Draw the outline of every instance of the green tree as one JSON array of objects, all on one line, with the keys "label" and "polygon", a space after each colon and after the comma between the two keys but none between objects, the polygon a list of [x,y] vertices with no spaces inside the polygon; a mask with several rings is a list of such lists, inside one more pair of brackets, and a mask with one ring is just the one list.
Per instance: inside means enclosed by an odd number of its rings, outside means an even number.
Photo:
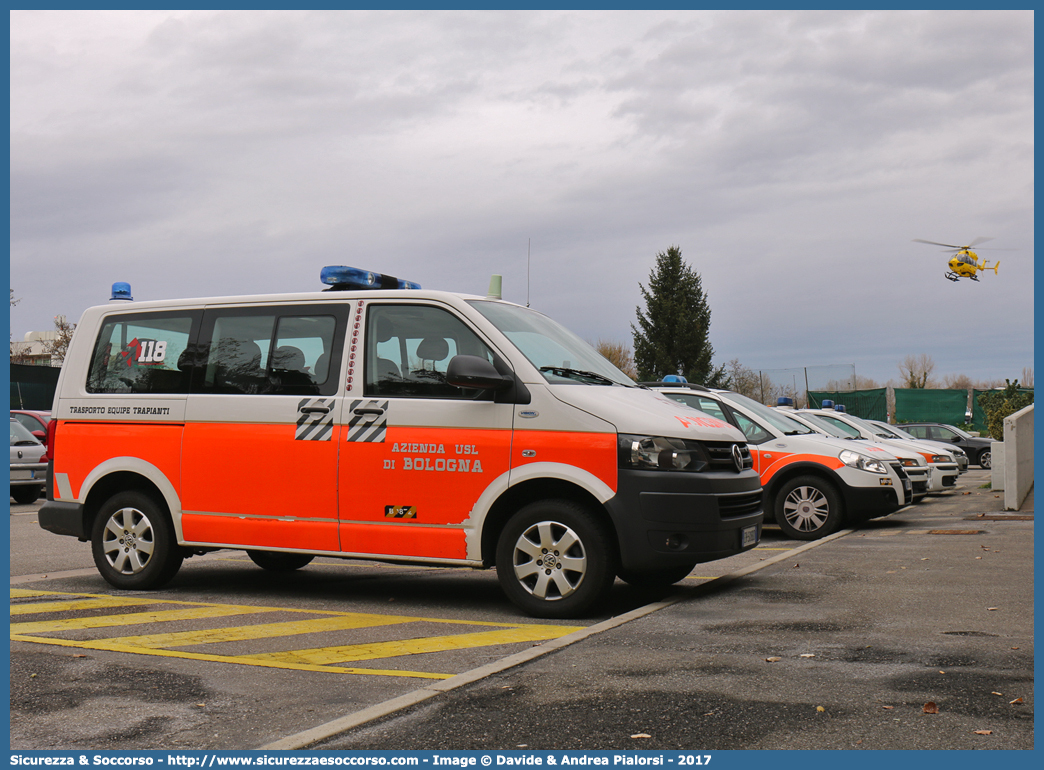
[{"label": "green tree", "polygon": [[640,380],[660,380],[667,375],[684,375],[689,382],[716,387],[727,387],[729,380],[724,366],[714,369],[712,365],[713,348],[708,340],[711,312],[704,293],[700,276],[683,261],[680,248],[673,246],[657,255],[656,264],[649,276],[649,288],[639,285],[647,309],[636,308],[638,327],[631,325],[634,339],[634,361]]},{"label": "green tree", "polygon": [[1006,388],[1002,391],[992,391],[978,395],[978,401],[986,415],[987,429],[991,437],[997,441],[1003,441],[1003,422],[1005,418],[1027,406],[1034,403],[1034,391],[1021,388],[1017,379],[1013,382],[1006,380]]}]

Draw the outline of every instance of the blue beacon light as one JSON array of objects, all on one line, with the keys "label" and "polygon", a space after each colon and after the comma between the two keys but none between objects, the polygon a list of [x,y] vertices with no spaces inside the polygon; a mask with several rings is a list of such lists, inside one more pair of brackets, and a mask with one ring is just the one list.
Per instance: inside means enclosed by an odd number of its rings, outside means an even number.
[{"label": "blue beacon light", "polygon": [[346,266],[327,266],[322,268],[320,276],[321,282],[330,286],[330,290],[387,289],[422,289],[419,284],[379,273]]},{"label": "blue beacon light", "polygon": [[112,293],[110,299],[111,300],[133,301],[130,284],[126,282],[116,282],[112,284]]},{"label": "blue beacon light", "polygon": [[687,383],[687,379],[683,376],[679,375],[667,375],[662,378],[662,382],[669,383]]}]

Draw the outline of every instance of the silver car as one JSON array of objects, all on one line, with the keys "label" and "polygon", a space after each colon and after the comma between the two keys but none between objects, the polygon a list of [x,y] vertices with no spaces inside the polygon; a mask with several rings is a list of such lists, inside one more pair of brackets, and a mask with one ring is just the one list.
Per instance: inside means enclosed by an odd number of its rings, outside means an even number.
[{"label": "silver car", "polygon": [[947,443],[918,438],[897,426],[876,420],[866,420],[886,433],[898,438],[936,446],[942,451],[953,456],[958,466],[959,473],[964,474],[969,468],[969,458],[962,448]]},{"label": "silver car", "polygon": [[26,504],[36,501],[45,487],[47,466],[46,449],[30,432],[15,419],[10,418],[11,496],[17,503]]}]

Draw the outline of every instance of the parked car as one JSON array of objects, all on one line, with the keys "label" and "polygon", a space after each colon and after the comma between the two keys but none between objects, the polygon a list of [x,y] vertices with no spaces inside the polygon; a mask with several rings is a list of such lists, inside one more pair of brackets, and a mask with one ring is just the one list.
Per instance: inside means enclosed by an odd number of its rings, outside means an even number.
[{"label": "parked car", "polygon": [[963,474],[968,470],[969,462],[967,454],[959,447],[953,444],[925,439],[920,439],[897,426],[876,420],[865,420],[883,432],[895,438],[913,440],[929,444],[943,450],[947,453],[952,455],[958,466],[959,473]]},{"label": "parked car", "polygon": [[961,448],[967,455],[971,464],[978,465],[984,469],[990,469],[992,465],[992,458],[991,451],[992,439],[973,436],[954,426],[946,424],[926,422],[903,423],[896,426],[917,438],[946,443]]},{"label": "parked car", "polygon": [[873,442],[853,441],[823,435],[781,411],[767,407],[738,393],[678,381],[671,382],[639,383],[665,396],[739,428],[747,438],[755,469],[759,474],[764,490],[764,509],[767,522],[773,517],[788,538],[812,541],[827,536],[843,526],[855,526],[868,520],[888,515],[914,501],[911,477],[891,450]]},{"label": "parked car", "polygon": [[10,424],[11,497],[17,502],[23,504],[31,503],[38,499],[45,486],[47,467],[46,447],[12,416]]},{"label": "parked car", "polygon": [[922,444],[916,440],[896,439],[891,438],[873,425],[858,417],[847,413],[843,405],[834,405],[829,401],[824,401],[822,409],[807,409],[802,411],[809,414],[813,414],[837,427],[863,439],[882,442],[894,453],[894,448],[901,447],[923,458],[929,471],[927,479],[928,483],[926,492],[937,493],[952,489],[956,484],[959,473],[958,467],[952,455],[933,446]]},{"label": "parked car", "polygon": [[15,419],[26,428],[41,442],[45,442],[47,426],[51,418],[51,412],[48,410],[11,410],[10,416]]},{"label": "parked car", "polygon": [[[922,455],[908,447],[889,444],[886,450],[899,461],[910,480],[914,503],[919,503],[927,496],[930,486],[930,471],[927,459]],[[790,406],[781,405],[774,407],[819,433],[845,440],[861,442],[873,442],[877,439],[863,436],[856,430],[846,425],[839,425],[818,415],[805,410],[796,410]]]}]

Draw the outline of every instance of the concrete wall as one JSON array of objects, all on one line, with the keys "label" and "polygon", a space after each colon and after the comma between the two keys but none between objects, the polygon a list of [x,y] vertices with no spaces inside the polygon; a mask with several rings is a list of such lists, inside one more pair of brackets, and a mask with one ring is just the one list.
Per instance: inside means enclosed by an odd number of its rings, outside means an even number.
[{"label": "concrete wall", "polygon": [[1004,510],[1018,510],[1034,484],[1034,410],[1032,404],[1004,419],[1004,441],[993,443],[993,489],[1004,491]]}]

